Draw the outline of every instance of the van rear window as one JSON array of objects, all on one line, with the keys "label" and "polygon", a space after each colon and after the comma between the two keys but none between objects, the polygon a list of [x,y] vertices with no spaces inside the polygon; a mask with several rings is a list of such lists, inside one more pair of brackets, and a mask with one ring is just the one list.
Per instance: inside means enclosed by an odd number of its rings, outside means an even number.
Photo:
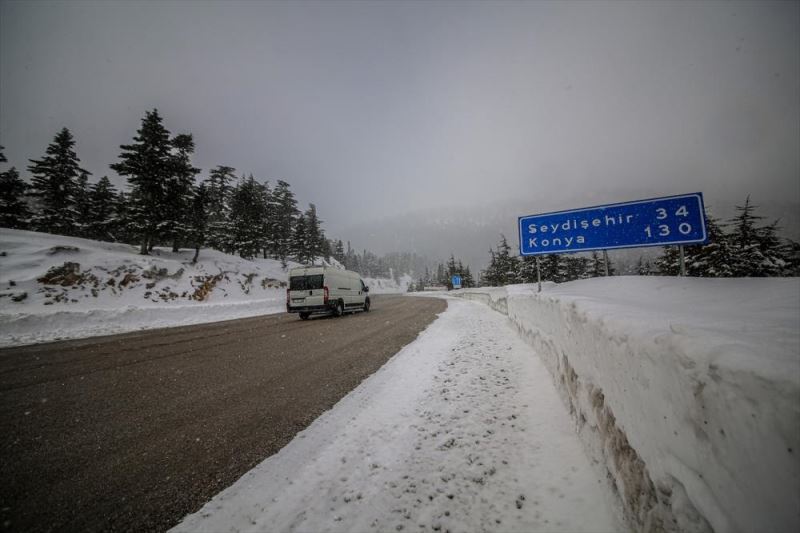
[{"label": "van rear window", "polygon": [[290,290],[306,290],[323,289],[323,275],[311,275],[309,276],[296,276],[290,277]]}]

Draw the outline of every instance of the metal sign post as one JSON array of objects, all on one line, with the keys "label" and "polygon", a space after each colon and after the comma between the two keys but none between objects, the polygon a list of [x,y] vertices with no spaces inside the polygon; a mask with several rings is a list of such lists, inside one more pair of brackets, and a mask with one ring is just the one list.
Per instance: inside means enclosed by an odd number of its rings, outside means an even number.
[{"label": "metal sign post", "polygon": [[685,277],[686,275],[685,261],[684,254],[684,249],[683,245],[679,245],[679,254],[680,272],[680,276]]},{"label": "metal sign post", "polygon": [[604,269],[604,276],[607,277],[609,276],[609,262],[607,250],[603,249]]},{"label": "metal sign post", "polygon": [[540,261],[540,257],[536,255],[535,260],[536,261],[537,277],[538,291],[536,292],[541,292],[541,276]]}]

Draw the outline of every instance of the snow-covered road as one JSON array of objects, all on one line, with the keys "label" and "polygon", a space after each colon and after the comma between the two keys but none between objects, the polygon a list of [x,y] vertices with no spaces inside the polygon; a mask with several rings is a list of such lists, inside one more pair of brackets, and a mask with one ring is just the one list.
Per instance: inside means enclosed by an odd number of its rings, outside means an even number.
[{"label": "snow-covered road", "polygon": [[623,528],[605,482],[584,453],[568,415],[543,364],[510,326],[507,318],[478,303],[449,298],[449,309],[411,344],[281,450],[246,475],[176,527],[177,531],[391,531],[618,531]]}]

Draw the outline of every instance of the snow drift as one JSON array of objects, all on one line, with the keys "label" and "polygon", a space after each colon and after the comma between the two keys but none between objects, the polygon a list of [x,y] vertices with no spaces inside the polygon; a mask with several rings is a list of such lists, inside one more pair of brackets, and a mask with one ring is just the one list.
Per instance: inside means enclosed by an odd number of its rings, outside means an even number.
[{"label": "snow drift", "polygon": [[590,453],[605,467],[610,484],[620,497],[627,518],[636,531],[797,531],[800,526],[800,307],[800,279],[705,279],[649,277],[615,277],[546,285],[539,295],[531,285],[459,291],[460,296],[485,303],[508,316],[549,369]]}]

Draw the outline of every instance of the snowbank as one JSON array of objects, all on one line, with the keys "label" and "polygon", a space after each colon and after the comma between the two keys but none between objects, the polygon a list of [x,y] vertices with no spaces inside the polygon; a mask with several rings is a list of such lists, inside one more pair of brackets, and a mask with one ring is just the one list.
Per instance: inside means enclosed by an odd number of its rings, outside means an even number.
[{"label": "snowbank", "polygon": [[797,531],[800,526],[800,319],[800,279],[705,279],[650,277],[615,277],[546,285],[539,295],[531,285],[457,291],[462,297],[483,302],[508,316],[551,372],[591,454],[606,467],[610,483],[620,496],[628,520],[636,530],[699,531]]},{"label": "snowbank", "polygon": [[[270,259],[247,260],[208,249],[201,250],[198,262],[192,263],[194,250],[187,249],[174,253],[164,248],[156,248],[150,256],[139,256],[137,247],[41,233],[0,228],[0,347],[164,327],[194,324],[282,312],[285,308],[285,291],[287,275],[280,262]],[[376,293],[403,291],[393,280],[376,279],[367,282],[377,288]]]},{"label": "snowbank", "polygon": [[303,532],[433,531],[620,532],[616,506],[585,453],[546,370],[503,317],[476,303],[451,299],[447,310],[410,344],[285,446],[279,453],[269,457],[174,528],[174,532],[298,531]]}]

